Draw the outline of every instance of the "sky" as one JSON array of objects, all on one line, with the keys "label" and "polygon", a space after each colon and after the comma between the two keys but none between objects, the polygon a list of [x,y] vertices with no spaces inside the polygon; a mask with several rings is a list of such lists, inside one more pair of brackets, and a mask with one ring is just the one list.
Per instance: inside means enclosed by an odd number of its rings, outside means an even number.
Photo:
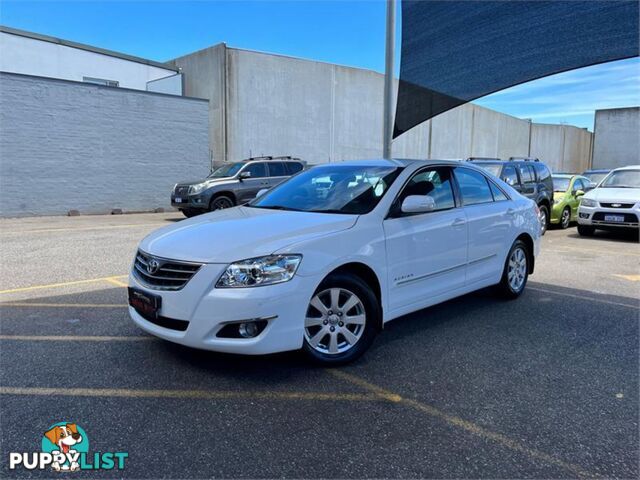
[{"label": "sky", "polygon": [[[384,72],[385,2],[381,0],[219,1],[54,1],[0,0],[0,24],[48,35],[159,61],[165,61],[222,42],[230,46],[335,63]],[[599,109],[640,105],[640,60],[636,58],[581,69],[537,80],[485,97],[473,102],[501,112],[543,123],[563,123],[593,130],[594,110]],[[401,30],[399,21],[397,32],[398,49],[396,71],[399,67]]]}]

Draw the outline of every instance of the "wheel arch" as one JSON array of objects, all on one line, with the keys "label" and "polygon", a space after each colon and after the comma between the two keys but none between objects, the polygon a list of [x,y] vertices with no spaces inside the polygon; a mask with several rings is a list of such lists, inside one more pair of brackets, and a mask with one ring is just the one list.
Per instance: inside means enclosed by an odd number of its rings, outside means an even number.
[{"label": "wheel arch", "polygon": [[381,311],[379,328],[382,329],[384,321],[384,309],[382,299],[382,288],[378,276],[372,268],[366,264],[361,262],[353,261],[339,266],[330,271],[324,278],[336,273],[346,273],[355,275],[365,282],[372,290],[378,302]]},{"label": "wheel arch", "polygon": [[209,201],[209,205],[210,207],[212,201],[218,197],[221,196],[226,196],[230,198],[234,203],[234,205],[237,205],[237,198],[233,191],[227,190],[222,190],[220,191],[216,191],[211,194]]},{"label": "wheel arch", "polygon": [[527,263],[529,267],[528,270],[529,275],[534,273],[535,260],[534,251],[534,242],[532,237],[527,233],[521,233],[514,241],[520,240],[524,242],[527,247]]}]

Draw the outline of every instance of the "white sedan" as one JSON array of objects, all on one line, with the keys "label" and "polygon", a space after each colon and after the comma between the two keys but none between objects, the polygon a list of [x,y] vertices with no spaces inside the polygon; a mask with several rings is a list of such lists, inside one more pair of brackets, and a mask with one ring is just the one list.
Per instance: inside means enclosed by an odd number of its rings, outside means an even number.
[{"label": "white sedan", "polygon": [[535,203],[522,196],[505,183],[471,164],[445,161],[371,160],[320,165],[297,175],[248,204],[207,214],[159,229],[141,241],[129,279],[129,311],[133,321],[144,330],[163,339],[201,349],[248,354],[265,354],[302,348],[311,358],[326,364],[341,364],[355,359],[365,351],[386,322],[409,313],[494,284],[508,298],[517,298],[523,291],[539,250],[541,227]]}]

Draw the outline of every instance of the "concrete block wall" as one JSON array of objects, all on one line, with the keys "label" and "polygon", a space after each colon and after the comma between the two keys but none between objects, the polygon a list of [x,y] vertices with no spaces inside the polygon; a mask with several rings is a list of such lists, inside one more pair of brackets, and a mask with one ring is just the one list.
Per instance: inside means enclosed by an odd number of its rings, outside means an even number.
[{"label": "concrete block wall", "polygon": [[105,213],[116,207],[125,210],[144,210],[170,206],[170,191],[176,181],[190,177],[200,177],[208,172],[208,102],[203,100],[116,88],[104,87],[83,83],[6,73],[0,73],[0,216],[64,214],[72,208],[84,213]]},{"label": "concrete block wall", "polygon": [[[297,155],[311,164],[363,158],[380,157],[382,148],[382,129],[383,75],[372,71],[289,57],[231,48],[219,45],[175,60],[172,64],[182,68],[185,76],[185,94],[210,99],[210,109],[217,108],[210,118],[210,147],[215,161],[233,161],[257,155]],[[402,158],[425,158],[458,159],[473,156],[508,158],[512,156],[537,156],[557,170],[583,171],[590,163],[590,133],[573,127],[558,125],[539,125],[472,104],[466,104],[428,121],[395,140],[392,147],[393,155]]]},{"label": "concrete block wall", "polygon": [[593,154],[593,168],[615,168],[623,166],[640,164],[640,107],[600,110],[596,111]]}]

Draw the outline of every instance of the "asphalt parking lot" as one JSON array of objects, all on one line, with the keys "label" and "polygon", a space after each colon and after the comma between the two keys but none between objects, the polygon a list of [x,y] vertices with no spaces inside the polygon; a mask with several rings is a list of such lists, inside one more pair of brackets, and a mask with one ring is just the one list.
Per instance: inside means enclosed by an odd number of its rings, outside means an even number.
[{"label": "asphalt parking lot", "polygon": [[543,240],[542,252],[524,296],[513,302],[500,301],[487,289],[410,315],[390,323],[369,352],[357,363],[337,369],[314,368],[295,352],[264,357],[242,357],[190,350],[149,337],[131,323],[126,312],[126,275],[139,238],[152,230],[182,217],[172,214],[38,218],[1,221],[0,329],[1,477],[52,477],[52,471],[8,470],[8,453],[39,451],[43,432],[55,421],[74,421],[90,435],[90,451],[127,451],[126,470],[73,473],[81,477],[172,478],[234,477],[341,478],[637,478],[639,474],[639,375],[640,249],[636,237],[606,234],[580,239],[575,229],[549,231]]}]

